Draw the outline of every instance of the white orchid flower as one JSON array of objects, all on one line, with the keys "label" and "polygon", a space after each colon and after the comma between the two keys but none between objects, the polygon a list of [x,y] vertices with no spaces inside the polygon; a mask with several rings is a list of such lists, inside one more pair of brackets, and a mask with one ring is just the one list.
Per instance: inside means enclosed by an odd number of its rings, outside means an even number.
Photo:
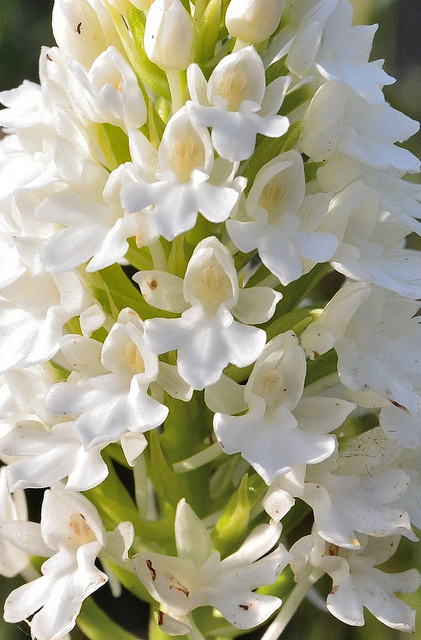
[{"label": "white orchid flower", "polygon": [[[305,355],[294,333],[290,331],[275,338],[268,343],[257,361],[246,385],[231,391],[231,397],[226,403],[226,408],[230,408],[234,394],[243,394],[244,406],[240,408],[242,415],[234,416],[219,412],[215,413],[214,422],[215,433],[225,452],[231,454],[239,452],[255,469],[269,486],[279,477],[291,471],[295,464],[317,464],[333,454],[336,444],[335,438],[327,434],[341,425],[356,405],[336,398],[320,397],[302,397],[306,370]],[[218,387],[212,390],[212,407],[216,408],[218,404]],[[209,404],[209,390],[206,397]],[[221,380],[219,386],[226,382]]]},{"label": "white orchid flower", "polygon": [[[269,288],[240,289],[233,260],[228,250],[214,237],[209,237],[198,244],[188,265],[184,280],[168,274],[162,275],[158,272],[141,272],[133,278],[139,283],[143,293],[148,298],[148,289],[153,291],[150,298],[152,305],[158,297],[158,305],[165,304],[168,310],[183,312],[181,318],[173,319],[158,318],[145,321],[145,340],[150,349],[157,354],[178,349],[177,365],[181,377],[195,389],[202,389],[218,381],[224,368],[231,362],[240,367],[248,366],[259,356],[264,347],[266,336],[263,330],[242,323],[263,323],[273,315],[280,294]],[[174,288],[170,295],[165,295],[165,286]],[[237,316],[240,322],[235,321],[233,315]]]},{"label": "white orchid flower", "polygon": [[[158,358],[145,343],[143,333],[143,323],[132,309],[123,309],[103,345],[90,339],[93,368],[86,363],[84,370],[71,375],[67,382],[57,384],[49,392],[46,402],[50,411],[58,415],[69,414],[80,415],[75,419],[74,427],[87,448],[118,441],[126,432],[137,433],[145,449],[147,442],[143,435],[145,431],[158,427],[168,415],[168,408],[150,396],[148,392],[149,385],[157,380],[159,372]],[[68,357],[72,358],[72,340],[78,347],[81,337],[73,336],[67,344],[66,352]],[[83,342],[76,351],[80,354],[86,343]]]},{"label": "white orchid flower", "polygon": [[42,640],[58,640],[73,628],[83,600],[100,587],[107,581],[107,576],[95,566],[95,559],[105,544],[105,531],[95,508],[84,496],[66,491],[57,484],[54,489],[46,491],[42,508],[40,526],[30,522],[21,523],[19,529],[17,524],[9,523],[0,526],[1,530],[10,537],[15,536],[27,552],[49,558],[41,567],[42,576],[14,590],[6,599],[4,616],[6,621],[16,623],[33,615],[30,625],[32,636]]},{"label": "white orchid flower", "polygon": [[[337,246],[337,240],[334,234],[317,230],[325,217],[330,196],[326,194],[318,194],[305,197],[305,182],[303,161],[299,153],[294,150],[280,155],[263,166],[258,172],[245,202],[245,216],[227,221],[226,226],[231,238],[242,251],[249,252],[256,248],[263,263],[285,286],[302,276],[304,268],[307,272],[317,262],[325,262],[331,258]],[[305,259],[307,266],[302,265]]]},{"label": "white orchid flower", "polygon": [[254,48],[250,46],[227,56],[217,65],[207,83],[198,65],[194,64],[189,66],[187,75],[190,94],[192,99],[186,105],[190,117],[199,126],[212,127],[212,142],[219,155],[231,161],[247,159],[253,153],[257,133],[276,138],[281,136],[288,130],[289,122],[286,117],[277,115],[290,81],[288,77],[279,77],[266,88],[263,62]]},{"label": "white orchid flower", "polygon": [[258,525],[238,550],[221,561],[220,553],[212,550],[212,544],[210,536],[203,524],[185,501],[181,499],[177,508],[175,523],[175,529],[178,557],[165,556],[157,553],[144,553],[134,556],[133,563],[139,579],[151,594],[161,605],[166,613],[188,624],[185,616],[198,607],[208,605],[214,607],[234,626],[241,629],[248,629],[263,623],[282,603],[277,597],[254,593],[257,584],[273,584],[287,563],[289,556],[281,543],[269,554],[278,541],[281,529],[276,525]]},{"label": "white orchid flower", "polygon": [[119,126],[127,130],[140,128],[146,121],[146,105],[135,74],[132,68],[115,47],[110,46],[107,50],[100,54],[87,72],[82,64],[76,60],[71,60],[67,63],[69,88],[74,103],[84,116],[94,122],[106,122],[115,126]]},{"label": "white orchid flower", "polygon": [[[152,146],[140,132],[133,132],[130,137],[131,146],[134,163],[130,178],[120,192],[124,210],[132,214],[152,205],[151,222],[159,233],[170,240],[194,227],[199,212],[208,220],[215,223],[221,223],[228,218],[239,198],[239,191],[230,186],[212,184],[210,180],[212,169],[214,165],[214,152],[209,134],[206,129],[197,126],[190,121],[185,108],[178,111],[168,122],[157,155]],[[149,163],[145,167],[145,158],[149,158]]]}]

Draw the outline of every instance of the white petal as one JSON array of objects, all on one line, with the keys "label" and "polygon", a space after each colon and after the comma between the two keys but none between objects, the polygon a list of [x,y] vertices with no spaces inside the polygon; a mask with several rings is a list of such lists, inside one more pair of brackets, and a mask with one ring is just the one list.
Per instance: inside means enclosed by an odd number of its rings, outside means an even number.
[{"label": "white petal", "polygon": [[138,457],[146,448],[148,443],[143,433],[135,433],[127,432],[121,436],[120,442],[122,449],[127,461],[130,466],[134,466]]},{"label": "white petal", "polygon": [[210,386],[205,389],[205,401],[208,407],[211,411],[218,412],[225,414],[234,415],[247,409],[247,404],[244,398],[244,386],[237,383],[226,375],[222,374],[220,380],[216,383]]},{"label": "white petal", "polygon": [[188,338],[190,328],[190,324],[184,317],[174,319],[158,318],[145,321],[145,342],[151,348],[154,353],[159,354],[178,349],[179,345]]},{"label": "white petal", "polygon": [[180,376],[176,366],[170,365],[164,362],[160,362],[158,379],[157,380],[157,384],[161,386],[167,393],[173,397],[187,402],[191,400],[193,393],[192,387],[185,382]]},{"label": "white petal", "polygon": [[45,544],[41,534],[40,524],[31,522],[17,522],[4,522],[0,523],[0,535],[6,540],[10,542],[19,549],[33,555],[43,557],[49,557],[52,553],[51,548]]},{"label": "white petal", "polygon": [[211,553],[212,549],[212,542],[210,536],[205,527],[184,499],[178,503],[177,507],[175,523],[175,535],[178,557],[191,560],[198,569],[204,563]]},{"label": "white petal", "polygon": [[183,280],[177,276],[167,272],[152,270],[150,271],[142,271],[137,273],[133,276],[133,280],[139,284],[142,294],[145,299],[151,306],[176,313],[183,313],[189,306],[185,300],[183,294]]},{"label": "white petal", "polygon": [[238,367],[245,367],[253,363],[259,356],[262,352],[266,341],[266,334],[263,330],[238,323],[234,321],[230,327],[226,330],[226,339],[229,345],[230,361]]},{"label": "white petal", "polygon": [[269,287],[240,288],[238,302],[231,312],[242,322],[249,324],[261,324],[268,321],[275,312],[276,304],[283,298],[282,294]]},{"label": "white petal", "polygon": [[300,428],[308,432],[317,433],[327,433],[333,431],[339,427],[356,407],[356,404],[334,398],[320,397],[307,397],[300,400],[293,413],[297,420]]},{"label": "white petal", "polygon": [[268,85],[267,85],[260,112],[258,113],[263,117],[275,114],[279,111],[287,91],[292,79],[291,76],[281,76]]},{"label": "white petal", "polygon": [[43,606],[48,593],[50,589],[50,582],[47,577],[43,576],[39,579],[24,585],[13,591],[7,598],[5,603],[4,618],[6,622],[15,623],[20,621],[28,617]]}]

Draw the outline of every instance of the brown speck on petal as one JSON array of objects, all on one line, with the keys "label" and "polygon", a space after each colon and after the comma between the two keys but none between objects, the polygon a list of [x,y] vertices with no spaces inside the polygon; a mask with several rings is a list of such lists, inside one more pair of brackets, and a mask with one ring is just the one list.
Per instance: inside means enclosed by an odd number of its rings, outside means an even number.
[{"label": "brown speck on petal", "polygon": [[164,613],[160,610],[158,610],[158,621],[157,619],[158,626],[162,626],[164,622]]},{"label": "brown speck on petal", "polygon": [[81,34],[82,22],[79,22],[76,26],[76,28],[75,29],[78,34]]},{"label": "brown speck on petal", "polygon": [[242,608],[242,609],[247,611],[248,610],[250,605],[244,605],[240,604],[239,607]]},{"label": "brown speck on petal", "polygon": [[169,587],[170,589],[174,589],[181,592],[182,593],[187,597],[189,597],[189,589],[180,583],[173,575],[167,573],[166,572],[165,577],[168,581]]},{"label": "brown speck on petal", "polygon": [[156,578],[156,572],[154,568],[153,569],[152,561],[148,559],[146,560],[146,564],[151,574],[151,575],[153,582]]},{"label": "brown speck on petal", "polygon": [[395,401],[391,400],[390,399],[391,404],[399,409],[400,409],[408,413],[408,409],[401,404]]},{"label": "brown speck on petal", "polygon": [[158,286],[158,282],[154,279],[152,280],[147,282],[147,284],[151,290],[155,290]]},{"label": "brown speck on petal", "polygon": [[339,552],[339,548],[336,544],[326,542],[324,555],[329,556],[338,556]]},{"label": "brown speck on petal", "polygon": [[174,589],[181,592],[182,593],[187,597],[189,597],[189,589],[186,588],[179,584],[170,584],[170,589]]}]

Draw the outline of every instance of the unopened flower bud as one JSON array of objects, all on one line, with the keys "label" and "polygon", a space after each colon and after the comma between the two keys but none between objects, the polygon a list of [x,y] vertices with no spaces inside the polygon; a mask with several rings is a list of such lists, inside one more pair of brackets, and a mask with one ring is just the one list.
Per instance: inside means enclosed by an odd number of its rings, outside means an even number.
[{"label": "unopened flower bud", "polygon": [[155,0],[149,11],[146,22],[144,42],[145,51],[149,59],[161,68],[167,71],[180,71],[186,69],[192,60],[194,33],[192,18],[179,0]]},{"label": "unopened flower bud", "polygon": [[278,25],[281,17],[283,0],[231,0],[226,13],[226,26],[230,34],[236,38],[247,43],[258,43],[264,41],[274,32]]},{"label": "unopened flower bud", "polygon": [[52,17],[52,25],[54,37],[59,47],[65,55],[80,62],[85,68],[89,68],[97,57],[110,45],[115,45],[119,48],[119,40],[111,19],[104,7],[98,14],[87,0],[55,0]]}]

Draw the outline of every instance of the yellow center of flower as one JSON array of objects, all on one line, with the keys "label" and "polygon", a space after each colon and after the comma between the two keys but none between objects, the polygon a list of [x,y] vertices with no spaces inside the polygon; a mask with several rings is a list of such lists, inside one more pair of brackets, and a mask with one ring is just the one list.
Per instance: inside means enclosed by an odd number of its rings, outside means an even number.
[{"label": "yellow center of flower", "polygon": [[86,521],[86,519],[84,515],[80,513],[75,513],[70,516],[69,523],[69,528],[68,541],[70,545],[78,547],[87,543],[95,541],[96,537]]},{"label": "yellow center of flower", "polygon": [[115,73],[111,79],[110,77],[108,84],[110,84],[118,91],[122,93],[123,93],[124,87],[123,77],[119,73]]},{"label": "yellow center of flower", "polygon": [[126,354],[128,358],[130,365],[133,374],[144,373],[145,369],[145,366],[143,358],[140,353],[134,342],[131,341],[126,344]]},{"label": "yellow center of flower", "polygon": [[259,199],[258,204],[268,212],[269,219],[272,219],[273,222],[277,222],[279,217],[279,204],[283,197],[285,192],[285,188],[282,180],[277,176],[268,181],[263,189]]},{"label": "yellow center of flower", "polygon": [[230,278],[214,255],[210,255],[203,264],[195,268],[189,275],[189,295],[199,301],[207,315],[212,316],[217,312],[221,304],[234,298],[235,292]]},{"label": "yellow center of flower", "polygon": [[249,85],[247,75],[240,69],[232,71],[225,76],[219,94],[226,98],[227,102],[227,107],[229,111],[238,111],[243,100],[247,99],[249,92]]},{"label": "yellow center of flower", "polygon": [[206,299],[211,300],[219,296],[222,284],[222,276],[225,274],[220,274],[221,270],[214,265],[210,265],[203,270],[201,276],[202,283],[203,287],[203,294]]},{"label": "yellow center of flower", "polygon": [[218,307],[224,301],[232,297],[232,289],[230,280],[222,268],[217,263],[213,263],[203,269],[200,276],[201,290],[200,299]]},{"label": "yellow center of flower", "polygon": [[282,372],[278,369],[271,369],[266,371],[259,380],[256,386],[256,391],[265,401],[269,409],[270,408],[280,405],[287,394],[287,390]]},{"label": "yellow center of flower", "polygon": [[174,171],[181,182],[185,182],[189,181],[192,171],[196,168],[204,165],[205,161],[203,145],[200,140],[196,139],[188,133],[175,140],[169,156],[169,162]]}]

